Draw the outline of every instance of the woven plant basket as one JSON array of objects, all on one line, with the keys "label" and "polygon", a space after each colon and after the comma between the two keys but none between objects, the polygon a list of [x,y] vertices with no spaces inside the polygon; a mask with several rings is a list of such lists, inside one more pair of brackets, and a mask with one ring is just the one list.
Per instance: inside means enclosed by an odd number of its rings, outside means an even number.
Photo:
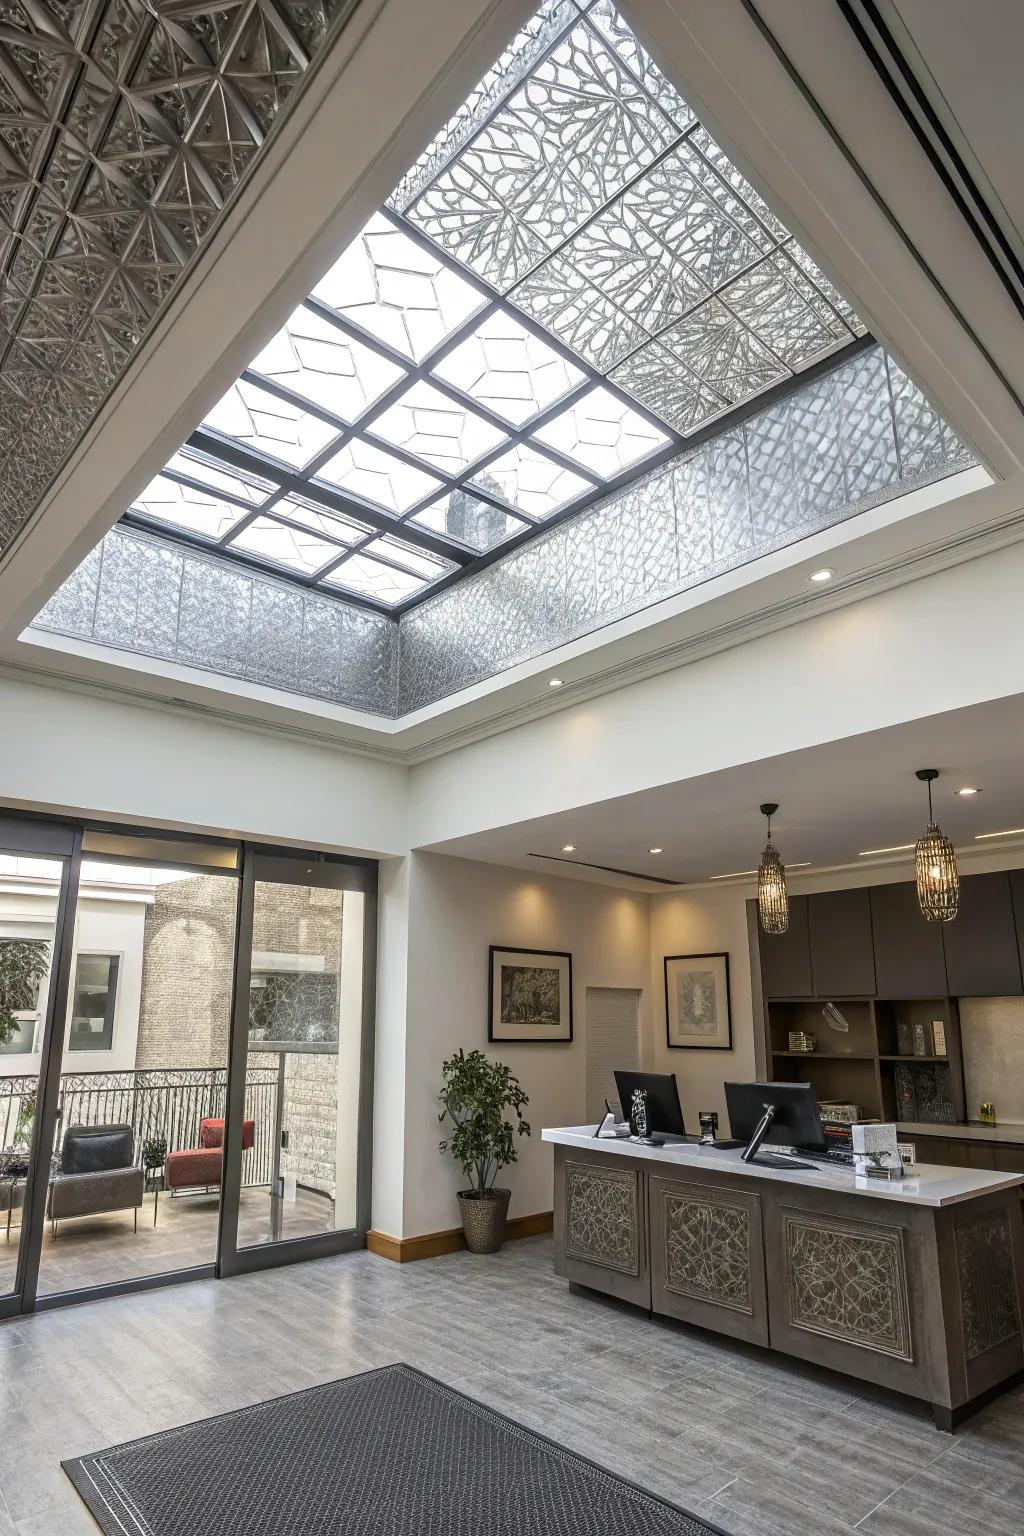
[{"label": "woven plant basket", "polygon": [[486,1254],[497,1252],[501,1248],[505,1235],[507,1214],[511,1193],[509,1189],[492,1188],[482,1193],[470,1190],[457,1192],[467,1249],[473,1253]]}]

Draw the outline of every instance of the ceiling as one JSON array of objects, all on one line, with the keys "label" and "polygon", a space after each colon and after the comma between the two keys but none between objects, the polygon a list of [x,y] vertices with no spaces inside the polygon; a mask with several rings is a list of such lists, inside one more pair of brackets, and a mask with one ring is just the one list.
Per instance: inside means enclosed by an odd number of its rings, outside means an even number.
[{"label": "ceiling", "polygon": [[[714,876],[756,870],[766,831],[760,803],[779,802],[772,835],[787,866],[808,864],[807,874],[837,866],[868,867],[907,861],[907,852],[860,860],[860,853],[914,842],[927,822],[927,791],[913,776],[919,767],[938,767],[941,775],[934,788],[936,818],[956,846],[981,854],[1009,845],[998,839],[975,842],[975,834],[1024,827],[1024,796],[1020,774],[1020,744],[1024,737],[1024,697],[987,703],[668,785],[546,817],[431,845],[434,852],[648,890],[665,888],[652,882],[702,883]],[[954,792],[965,785],[981,789],[974,797],[959,797]],[[571,843],[577,851],[562,856],[562,846]]]}]

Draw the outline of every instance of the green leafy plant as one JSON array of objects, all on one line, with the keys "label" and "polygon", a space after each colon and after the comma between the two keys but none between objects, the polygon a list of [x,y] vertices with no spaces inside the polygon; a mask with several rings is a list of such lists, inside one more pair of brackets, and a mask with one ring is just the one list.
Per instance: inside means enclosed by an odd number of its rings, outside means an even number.
[{"label": "green leafy plant", "polygon": [[142,1156],[144,1166],[148,1171],[162,1166],[165,1162],[167,1153],[167,1139],[162,1135],[157,1135],[144,1140],[142,1147]]},{"label": "green leafy plant", "polygon": [[[438,1146],[441,1153],[450,1153],[461,1167],[470,1185],[470,1193],[481,1199],[488,1195],[501,1168],[517,1161],[514,1135],[530,1135],[530,1125],[523,1119],[523,1108],[530,1100],[505,1063],[489,1059],[478,1049],[467,1054],[461,1049],[442,1064],[439,1124],[451,1123],[451,1130]],[[506,1109],[514,1112],[514,1122],[505,1118]]]},{"label": "green leafy plant", "polygon": [[28,1147],[30,1143],[36,1109],[36,1093],[32,1092],[24,1095],[20,1103],[12,1144],[16,1147]]},{"label": "green leafy plant", "polygon": [[49,942],[39,939],[6,939],[0,942],[0,1045],[5,1045],[18,1033],[19,1025],[15,1013],[32,1011],[37,1005],[39,988],[47,973],[49,965]]}]

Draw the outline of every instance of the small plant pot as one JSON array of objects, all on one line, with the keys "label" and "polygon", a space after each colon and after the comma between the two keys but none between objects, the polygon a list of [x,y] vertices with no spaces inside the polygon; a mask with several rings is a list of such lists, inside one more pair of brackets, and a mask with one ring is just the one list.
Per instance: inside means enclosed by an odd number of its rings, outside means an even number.
[{"label": "small plant pot", "polygon": [[458,1191],[458,1198],[466,1244],[470,1252],[481,1254],[487,1254],[499,1251],[504,1241],[507,1215],[511,1191],[506,1189],[493,1188],[483,1192],[472,1190]]}]

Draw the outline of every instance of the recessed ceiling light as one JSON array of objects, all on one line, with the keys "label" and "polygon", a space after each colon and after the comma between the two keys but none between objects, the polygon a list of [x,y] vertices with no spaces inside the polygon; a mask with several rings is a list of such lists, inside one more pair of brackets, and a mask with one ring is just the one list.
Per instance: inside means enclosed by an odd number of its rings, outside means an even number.
[{"label": "recessed ceiling light", "polygon": [[1009,829],[982,834],[975,834],[975,840],[985,840],[995,838],[1014,836],[1024,836],[1024,827],[1019,828]]},{"label": "recessed ceiling light", "polygon": [[834,568],[822,567],[810,573],[807,579],[812,583],[817,584],[824,584],[832,580],[836,574]]},{"label": "recessed ceiling light", "polygon": [[549,688],[560,688],[563,684],[563,680],[556,677],[550,678],[548,684]]},{"label": "recessed ceiling light", "polygon": [[564,853],[571,853],[576,851],[577,845],[569,843],[562,846],[561,851]]},{"label": "recessed ceiling light", "polygon": [[[753,877],[759,873],[756,869],[709,876],[709,880],[728,880]],[[784,864],[787,872],[794,869],[810,867],[810,860]]]},{"label": "recessed ceiling light", "polygon": [[908,843],[908,844],[865,850],[858,853],[858,857],[865,857],[912,850],[916,847],[916,843]]},{"label": "recessed ceiling light", "polygon": [[976,787],[968,786],[963,786],[954,793],[959,796],[973,796],[981,791]]},{"label": "recessed ceiling light", "polygon": [[655,846],[648,849],[648,853],[652,855],[658,855],[663,853],[664,849],[660,847]]}]

